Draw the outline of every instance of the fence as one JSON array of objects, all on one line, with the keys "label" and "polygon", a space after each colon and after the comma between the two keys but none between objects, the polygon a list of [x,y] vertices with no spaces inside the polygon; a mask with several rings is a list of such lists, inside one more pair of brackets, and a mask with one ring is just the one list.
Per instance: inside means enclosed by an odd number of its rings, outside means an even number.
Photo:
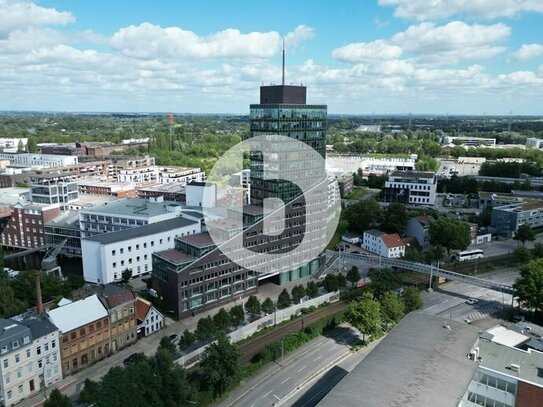
[{"label": "fence", "polygon": [[[259,331],[265,328],[282,322],[291,318],[291,316],[296,315],[299,310],[313,306],[315,307],[327,302],[335,302],[339,300],[339,292],[333,292],[306,301],[281,310],[277,310],[272,314],[267,315],[234,331],[230,332],[228,336],[232,342],[237,342],[247,338]],[[188,367],[198,362],[204,352],[207,345],[199,348],[179,358],[174,362],[183,366]]]}]

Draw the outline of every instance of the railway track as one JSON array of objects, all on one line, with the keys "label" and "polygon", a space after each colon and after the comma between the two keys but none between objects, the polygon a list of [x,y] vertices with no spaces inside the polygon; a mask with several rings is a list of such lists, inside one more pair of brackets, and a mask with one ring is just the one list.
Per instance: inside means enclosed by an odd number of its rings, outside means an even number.
[{"label": "railway track", "polygon": [[[302,328],[302,318],[298,318],[295,320],[291,321],[272,330],[267,334],[262,335],[250,342],[243,344],[240,348],[240,360],[241,364],[249,364],[252,358],[267,346],[281,339],[291,333],[300,331]],[[304,326],[308,326],[313,323],[321,319],[338,313],[346,309],[348,305],[347,303],[341,301],[318,310],[304,316],[303,321]]]}]

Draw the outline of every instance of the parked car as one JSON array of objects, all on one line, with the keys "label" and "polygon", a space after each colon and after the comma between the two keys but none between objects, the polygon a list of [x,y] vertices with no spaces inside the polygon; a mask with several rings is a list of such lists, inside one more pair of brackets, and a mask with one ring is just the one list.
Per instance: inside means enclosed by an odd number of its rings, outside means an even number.
[{"label": "parked car", "polygon": [[472,305],[476,304],[480,301],[477,299],[473,298],[469,298],[466,302],[467,304]]},{"label": "parked car", "polygon": [[179,341],[179,336],[177,334],[173,334],[169,336],[170,341],[174,344],[177,344]]},{"label": "parked car", "polygon": [[142,353],[133,353],[123,360],[123,364],[126,366],[127,366],[135,362],[136,360]]}]

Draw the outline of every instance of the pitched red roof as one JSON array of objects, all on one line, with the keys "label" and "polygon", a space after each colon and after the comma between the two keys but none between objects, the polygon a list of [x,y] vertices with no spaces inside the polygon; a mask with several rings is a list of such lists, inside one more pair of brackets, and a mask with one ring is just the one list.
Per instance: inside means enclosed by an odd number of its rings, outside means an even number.
[{"label": "pitched red roof", "polygon": [[140,322],[144,321],[151,307],[151,303],[137,296],[136,301],[136,316],[138,321]]},{"label": "pitched red roof", "polygon": [[390,249],[391,248],[398,247],[406,245],[405,244],[404,240],[396,233],[394,234],[385,234],[381,235],[381,238],[386,247]]}]

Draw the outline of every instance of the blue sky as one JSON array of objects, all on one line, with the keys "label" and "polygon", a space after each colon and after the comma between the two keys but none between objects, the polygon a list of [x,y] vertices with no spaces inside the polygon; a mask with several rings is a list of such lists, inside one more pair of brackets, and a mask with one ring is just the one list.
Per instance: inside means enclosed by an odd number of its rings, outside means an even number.
[{"label": "blue sky", "polygon": [[258,85],[280,81],[280,50],[281,36],[287,40],[287,82],[308,84],[309,102],[328,103],[330,113],[367,113],[502,114],[543,114],[543,0],[441,0],[285,1],[263,2],[234,0],[224,1],[66,1],[0,0],[0,78],[0,110],[121,111],[150,111],[248,113],[248,104],[258,101]]}]

